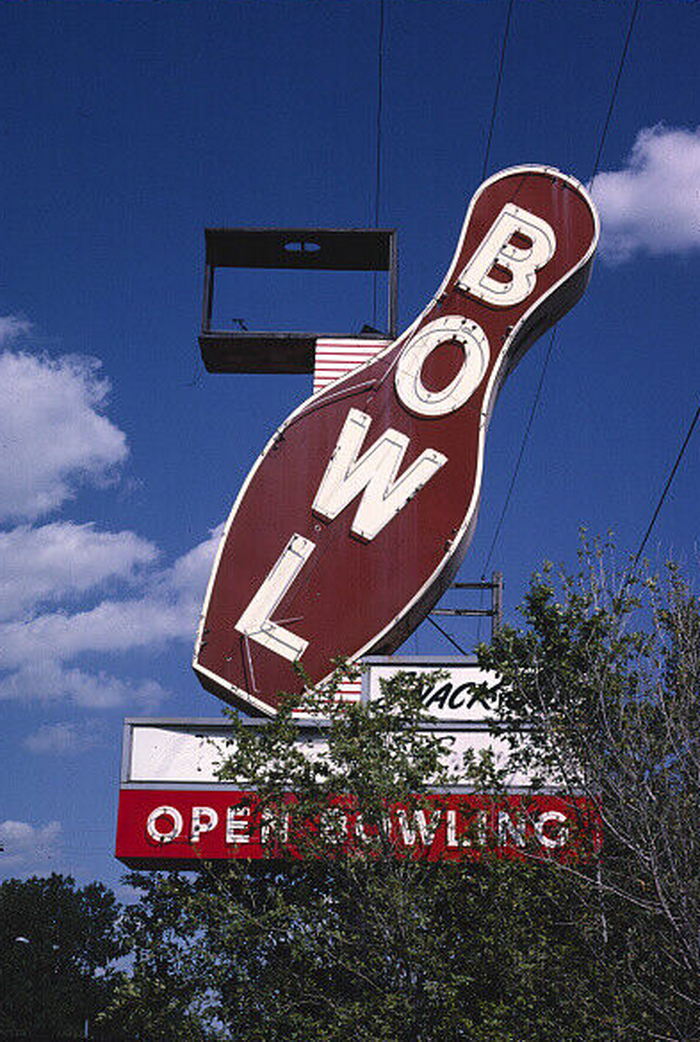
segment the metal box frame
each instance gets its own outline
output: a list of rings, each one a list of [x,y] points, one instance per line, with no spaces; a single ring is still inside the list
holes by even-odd
[[[273,331],[215,330],[211,328],[216,268],[388,272],[387,337],[396,338],[398,266],[396,229],[260,228],[206,228],[205,233],[206,250],[202,310],[202,322],[199,344],[205,366],[209,372],[274,373],[304,373],[313,371],[316,340],[322,336],[377,337],[377,331],[369,331],[365,334]]]

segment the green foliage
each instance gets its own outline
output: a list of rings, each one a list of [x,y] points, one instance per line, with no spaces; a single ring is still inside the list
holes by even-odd
[[[698,1042],[699,865],[698,860],[699,781],[698,678],[700,615],[697,602],[673,567],[663,581],[618,575],[607,564],[608,549],[583,547],[579,574],[555,577],[552,567],[535,576],[523,608],[524,628],[504,627],[491,647],[480,649],[481,664],[502,677],[498,693],[513,760],[545,778],[557,773],[562,794],[595,799],[604,825],[603,857],[574,863],[497,861],[432,864],[422,856],[399,856],[380,824],[388,801],[416,807],[446,776],[445,750],[432,733],[423,731],[422,678],[403,674],[386,685],[381,703],[339,706],[330,687],[299,702],[284,700],[276,721],[254,730],[232,717],[231,747],[220,777],[252,781],[264,806],[275,813],[291,789],[297,795],[295,837],[305,859],[292,859],[275,847],[276,860],[203,863],[198,874],[131,875],[144,897],[125,914],[124,933],[134,951],[134,973],[119,986],[109,1014],[133,1039],[330,1040],[517,1042],[648,1040]],[[369,845],[342,844],[330,833],[309,827],[339,792],[351,796],[375,838]],[[294,707],[326,718],[326,752],[311,759],[299,747]],[[469,765],[472,778],[498,793],[500,774],[487,759]],[[525,721],[531,729],[525,742],[518,731]]]
[[[523,607],[526,629],[504,628],[490,648],[480,648],[481,665],[499,672],[502,712],[509,725],[514,760],[536,772],[557,772],[565,791],[582,793],[598,803],[604,831],[604,852],[599,864],[573,872],[571,882],[599,904],[606,946],[620,946],[622,979],[634,997],[635,1036],[688,1040],[700,1037],[700,846],[697,827],[700,805],[700,606],[673,563],[662,578],[615,571],[609,547],[583,544],[578,574],[554,576],[551,568],[534,577]],[[517,724],[526,720],[532,729],[528,743],[517,734]]]
[[[611,1038],[609,1026],[602,1027],[604,979],[596,960],[597,927],[583,903],[572,900],[565,880],[550,876],[543,868],[497,864],[483,868],[404,861],[336,860],[332,863],[304,862],[280,866],[211,866],[193,879],[175,875],[130,879],[146,890],[144,901],[130,909],[129,922],[134,930],[156,910],[167,915],[171,940],[140,947],[141,968],[135,978],[142,1005],[154,994],[148,982],[158,979],[167,995],[187,1000],[190,1014],[196,1011],[205,1034],[181,1034],[177,1037],[264,1040],[437,1040],[559,1042],[563,1022],[576,1032],[573,1036],[603,1042]],[[174,952],[188,938],[187,957],[182,962]],[[169,1006],[170,1023],[184,1023],[174,1005]],[[123,993],[120,1006],[127,1011],[132,998]],[[167,1023],[161,1033],[133,1037],[166,1038]]]
[[[178,874],[126,876],[126,882],[133,882],[144,892],[139,904],[126,906],[120,934],[133,956],[131,971],[117,982],[112,1003],[99,1017],[99,1027],[111,1038],[127,1039],[131,1042],[169,1042],[197,1042],[214,1037],[207,1028],[212,1005],[209,999],[210,954],[202,943],[204,935],[186,885],[182,890]]]
[[[110,965],[124,951],[116,930],[120,908],[113,893],[97,882],[78,889],[73,878],[52,874],[49,878],[9,879],[0,884],[0,1036],[49,1037],[62,1035],[82,1037],[86,1019],[92,1020],[109,1001],[115,977]]]
[[[235,713],[229,713],[232,729],[228,757],[219,774],[221,779],[252,780],[261,809],[277,816],[283,812],[291,819],[290,835],[297,851],[307,856],[338,856],[342,842],[329,808],[338,797],[348,796],[361,817],[364,833],[363,854],[394,860],[395,848],[384,826],[387,805],[398,803],[412,811],[423,804],[422,794],[448,782],[447,751],[436,734],[422,729],[428,718],[421,699],[427,676],[403,673],[383,684],[383,699],[365,704],[339,702],[335,696],[339,681],[358,672],[341,664],[327,684],[298,697],[283,697],[276,717],[262,728],[248,728]],[[315,736],[309,738],[307,728],[303,732],[293,714],[298,711],[323,722]],[[289,792],[296,794],[293,805],[283,798]]]

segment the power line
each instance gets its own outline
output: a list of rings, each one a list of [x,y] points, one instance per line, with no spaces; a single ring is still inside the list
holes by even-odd
[[[537,405],[539,401],[557,330],[555,326],[552,333],[529,418],[523,437],[506,498],[483,569],[483,576],[485,574],[498,539],[520,467]],[[591,181],[597,172],[613,113],[639,7],[641,0],[635,0],[617,69],[608,107],[596,154]]]
[[[381,154],[383,91],[384,39],[385,17],[385,0],[380,0],[377,45],[377,95],[376,128],[375,191],[374,226],[378,228],[379,218],[381,175]]]
[[[382,131],[383,87],[385,11],[385,0],[380,0],[377,42],[377,104],[375,130],[376,152],[375,160],[374,211],[374,227],[378,229],[379,223],[381,175]],[[373,276],[372,315],[372,324],[376,329],[377,323],[377,272]]]
[[[486,179],[494,130],[504,71],[506,51],[510,28],[514,0],[509,0],[504,28],[502,37],[497,76],[493,102],[482,169],[482,182]],[[479,616],[477,630],[477,642],[480,641],[483,617]],[[482,588],[479,598],[479,607],[482,608],[484,592]],[[485,577],[485,564],[482,576],[482,581]],[[507,502],[502,513],[503,515],[507,506]]]
[[[617,95],[630,43],[635,22],[640,4],[640,0],[635,0],[617,71],[612,93],[597,152],[591,177],[591,182],[598,170]]]
[[[509,0],[504,28],[502,36],[496,83],[488,130],[483,163],[481,182],[486,179],[495,124],[504,72],[506,51],[509,35],[514,0]],[[428,616],[430,623],[462,654],[467,654],[452,636]],[[480,616],[477,633],[477,641],[480,637],[482,618]],[[483,589],[480,594],[479,605],[483,605]],[[507,508],[507,501],[502,512],[501,522]],[[511,484],[511,490],[515,479],[515,475]],[[487,562],[490,558],[490,550]]]
[[[519,471],[537,407],[540,399],[546,373],[556,338],[557,328],[555,327],[551,333],[545,358],[542,367],[539,380],[531,407],[530,412],[507,493],[482,571],[482,579],[485,577],[494,549],[502,527]]]
[[[661,510],[664,502],[691,438],[695,427],[700,416],[700,404],[696,410],[685,437],[669,475],[651,519],[633,561],[631,573],[635,573],[639,560]]]
[[[676,473],[679,467],[700,415],[700,406],[698,406],[690,424],[650,521],[633,560],[631,575],[635,573],[642,554],[662,508]],[[640,4],[640,0],[635,0],[618,68],[613,91],[591,177],[591,182],[597,174],[608,129],[634,27]]]
[[[503,525],[513,491],[519,472],[524,453],[541,395],[545,377],[556,338],[557,330],[556,325],[552,331],[530,412],[506,496],[486,558],[482,570],[482,581],[485,581],[487,570]],[[481,628],[483,620],[480,616],[477,628],[477,643],[481,637]],[[480,597],[480,608],[483,603],[483,591]]]
[[[509,0],[504,28],[502,36],[496,83],[490,118],[482,170],[482,183],[486,178],[490,154],[504,71],[506,51],[509,35],[514,0]],[[462,655],[467,653],[451,635],[428,616],[428,620]],[[499,528],[508,505],[506,501],[499,524]],[[480,635],[482,618],[480,616],[478,627],[478,635]],[[514,474],[508,498],[509,500],[516,474]],[[483,589],[479,601],[481,607],[483,601]],[[497,533],[492,544],[491,551],[497,537]],[[491,550],[487,559],[487,565],[490,558]]]
[[[491,146],[504,69],[505,57],[514,0],[509,0],[505,26],[503,32],[496,84],[490,120],[481,178],[482,182],[486,179]]]

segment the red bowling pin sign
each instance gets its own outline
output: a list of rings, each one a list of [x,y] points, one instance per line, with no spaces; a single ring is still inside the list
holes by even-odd
[[[500,386],[530,345],[574,305],[586,287],[598,237],[598,218],[587,192],[576,180],[550,167],[524,166],[503,171],[483,183],[470,204],[452,263],[438,291],[411,326],[375,357],[319,391],[297,408],[274,434],[246,479],[229,517],[210,579],[195,651],[194,668],[205,689],[248,711],[275,714],[280,692],[300,692],[304,683],[294,665],[299,662],[314,683],[331,673],[334,659],[393,652],[422,620],[452,580],[466,552],[476,522],[486,431]]]

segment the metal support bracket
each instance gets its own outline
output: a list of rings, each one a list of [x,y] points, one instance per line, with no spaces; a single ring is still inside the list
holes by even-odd
[[[450,589],[490,591],[491,595],[491,603],[490,608],[446,608],[434,609],[428,614],[432,616],[473,617],[486,617],[491,619],[491,638],[493,639],[498,632],[502,624],[502,609],[503,577],[501,572],[493,572],[491,581],[467,582],[459,582],[451,584]]]

